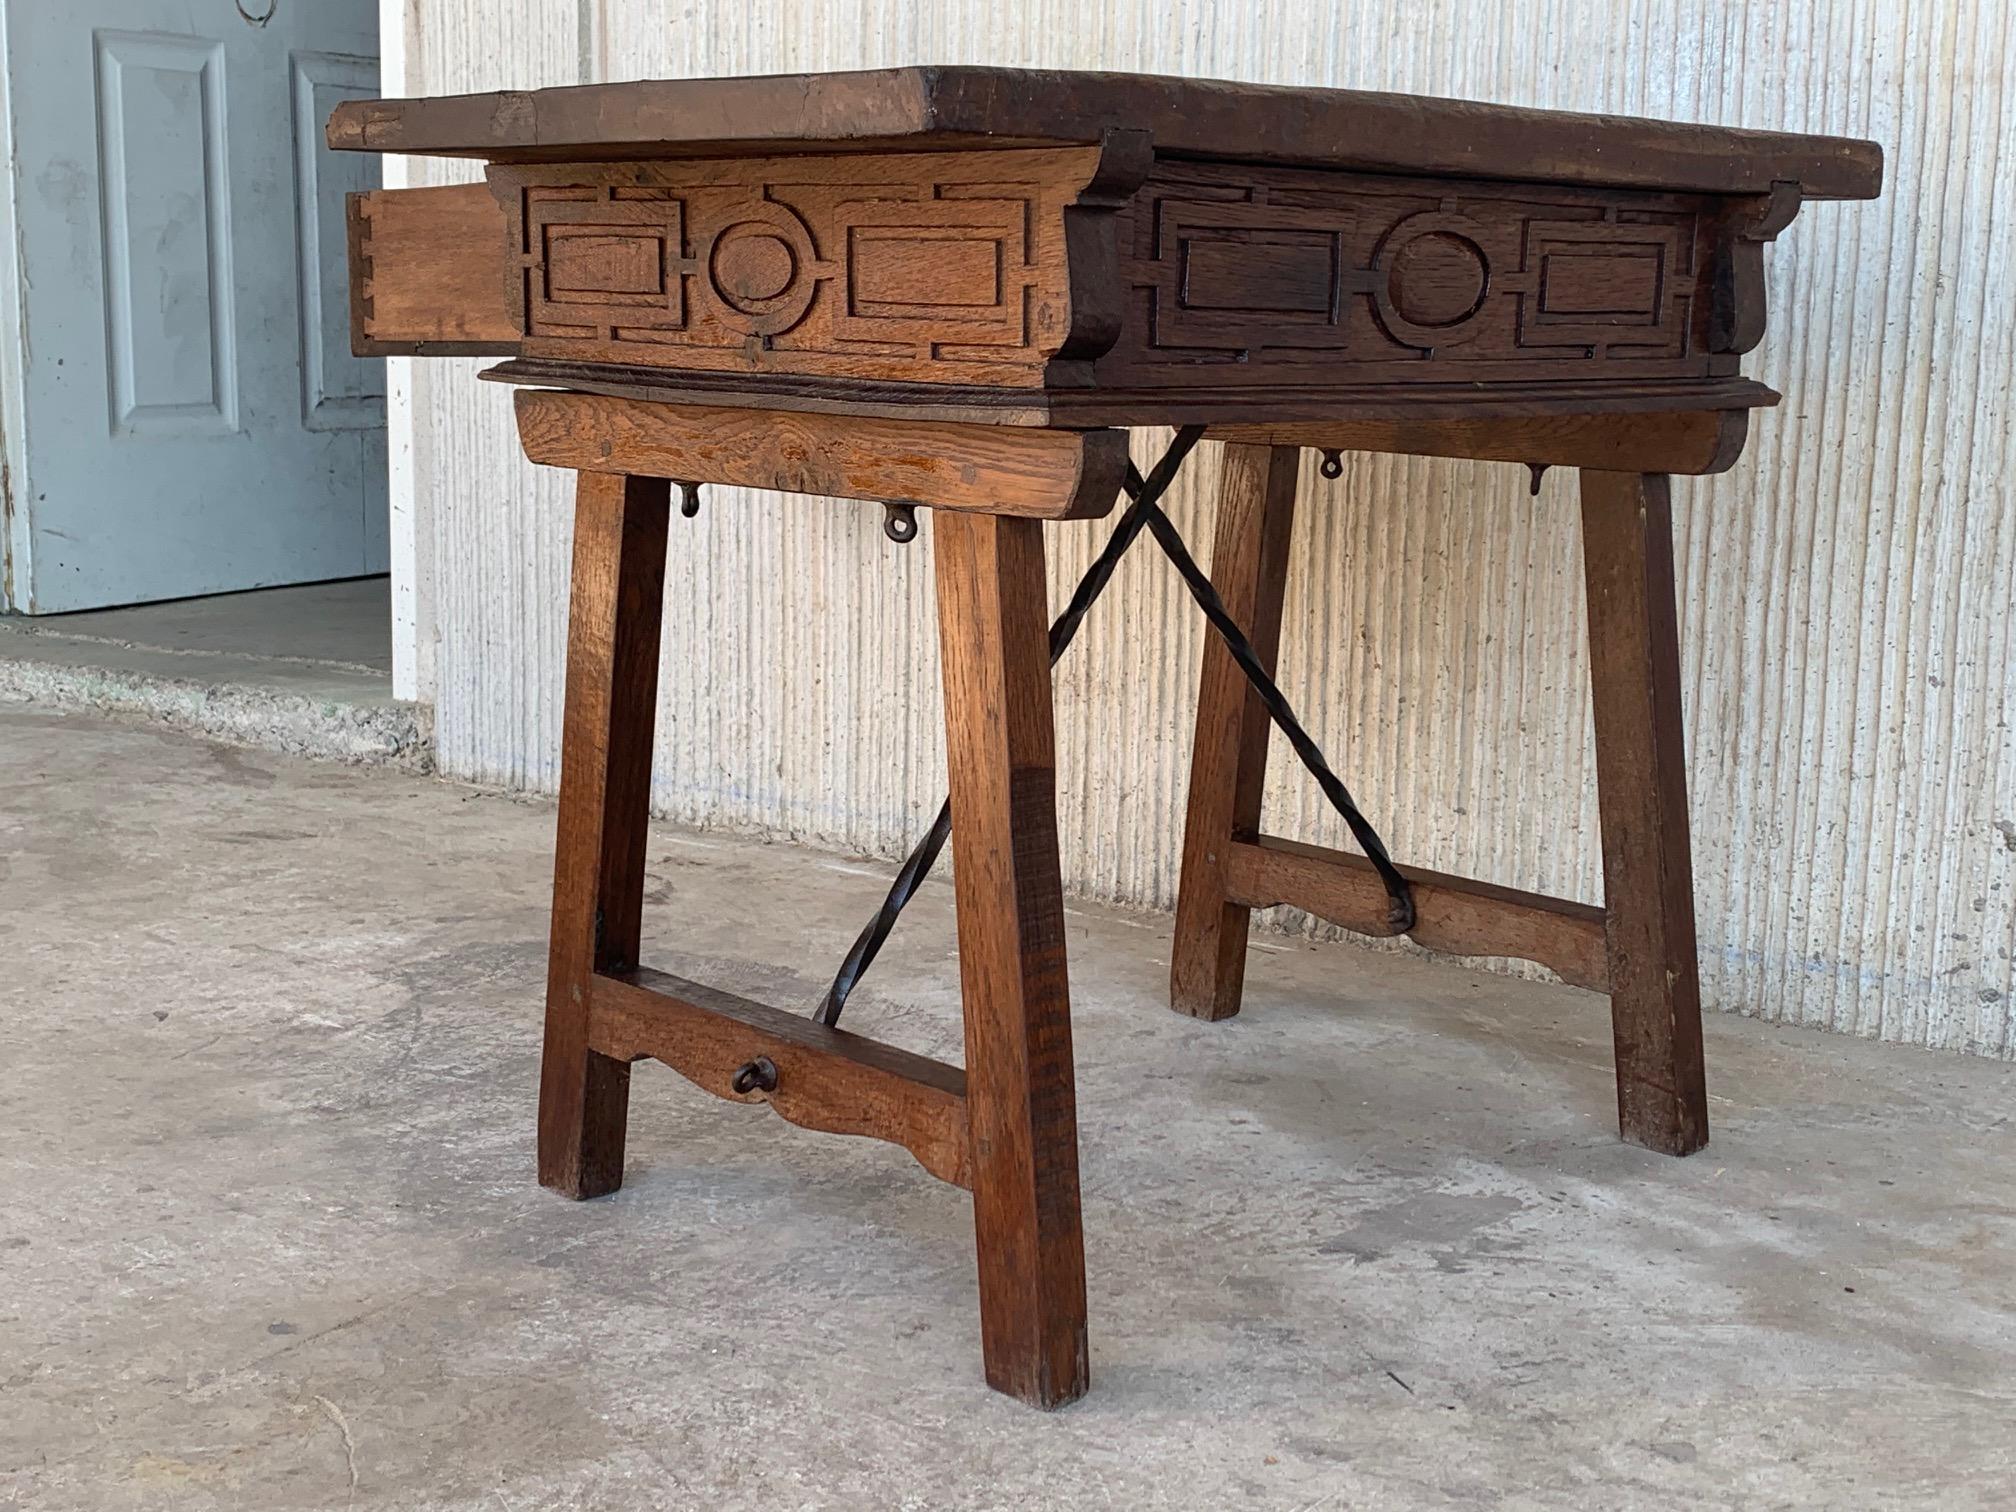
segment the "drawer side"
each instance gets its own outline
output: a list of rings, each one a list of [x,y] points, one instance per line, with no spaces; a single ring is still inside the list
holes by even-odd
[[[486,183],[359,192],[348,196],[352,349],[359,356],[516,354],[520,341],[510,299],[511,227]]]

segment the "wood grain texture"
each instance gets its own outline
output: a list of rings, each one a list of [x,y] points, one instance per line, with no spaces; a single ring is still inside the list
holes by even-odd
[[[1709,339],[1714,350],[1735,354],[1749,353],[1762,339],[1766,325],[1764,247],[1791,224],[1800,207],[1801,195],[1795,183],[1777,183],[1768,195],[1736,202],[1723,218],[1714,269],[1710,310]]]
[[[1232,841],[1255,834],[1259,821],[1271,724],[1263,706],[1219,637],[1205,639],[1171,959],[1170,1006],[1194,1017],[1217,1021],[1238,1013],[1243,989],[1250,910],[1229,896],[1226,870]],[[1213,585],[1270,673],[1275,666],[1295,504],[1299,454],[1292,446],[1232,445],[1223,450],[1211,573]]]
[[[1288,445],[1347,452],[1370,452],[1691,475],[1725,472],[1740,456],[1748,428],[1747,410],[1709,410],[1632,416],[1580,415],[1458,420],[1374,420],[1213,426],[1208,437],[1231,444]]]
[[[1415,903],[1416,924],[1409,937],[1426,948],[1458,956],[1487,956],[1531,960],[1551,968],[1570,984],[1603,993],[1609,988],[1603,908],[1405,866]],[[1356,932],[1377,936],[1389,935],[1390,900],[1377,874],[1363,856],[1268,836],[1232,841],[1225,852],[1224,883],[1227,897],[1244,909],[1290,905]]]
[[[1589,471],[1582,474],[1582,518],[1610,980],[1621,1128],[1626,1139],[1666,1153],[1684,1156],[1707,1144],[1708,1124],[1692,882],[1669,483],[1664,476]]]
[[[405,306],[360,305],[360,334],[377,342],[440,340],[500,261],[520,357],[601,368],[730,376],[816,396],[821,383],[923,384],[978,394],[1038,390],[1050,421],[1091,425],[1303,418],[1283,402],[1316,400],[1315,418],[1382,418],[1381,394],[1471,417],[1491,397],[1524,413],[1579,413],[1577,385],[1604,408],[1732,408],[1769,400],[1735,365],[1763,331],[1762,249],[1808,197],[1876,192],[1882,161],[1870,144],[1529,112],[1453,102],[1100,74],[911,68],[815,78],[683,81],[341,107],[329,139],[358,150],[465,150],[485,157],[506,224],[501,240],[445,221],[477,208],[457,199],[404,267],[375,275]],[[1410,147],[1360,164],[1337,141],[1369,142],[1369,122]],[[1213,112],[1239,124],[1203,152],[1181,144]],[[434,267],[450,243],[470,250],[453,269]],[[410,216],[427,208],[409,197],[384,214]],[[896,389],[852,400],[902,401]]]
[[[1400,422],[1651,414],[1769,407],[1781,396],[1763,385],[1741,377],[1626,382],[1617,380],[1498,383],[1394,383],[1269,388],[1192,386],[1168,389],[1028,389],[914,382],[823,379],[785,374],[735,375],[522,357],[496,365],[478,375],[487,381],[548,387],[666,403],[730,406],[940,422],[1080,428],[1204,425],[1337,425],[1371,420]]]
[[[1112,127],[1142,128],[1164,154],[1203,157],[1247,154],[1258,160],[1401,173],[1506,177],[1717,192],[1766,192],[1776,180],[1797,181],[1810,197],[1869,198],[1880,186],[1883,153],[1873,142],[1536,110],[1419,96],[1110,73],[933,66],[729,79],[660,80],[424,99],[345,102],[332,115],[326,135],[332,148],[525,160],[604,155],[653,157],[705,151],[1033,142],[1092,142]]]
[[[1057,424],[1096,429],[1104,422],[1062,418],[1046,390],[898,381],[842,380],[781,375],[738,375],[541,358],[521,358],[497,364],[478,375],[483,381],[602,394],[654,403],[707,407],[745,407],[795,413],[875,417],[920,422],[1028,427]]]
[[[1116,430],[1076,431],[933,423],[721,406],[676,405],[599,395],[525,389],[516,394],[517,429],[528,458],[546,465],[889,502],[901,501],[1052,519],[1093,519],[1111,512],[1127,463],[1127,436]]]
[[[934,547],[945,705],[983,1349],[988,1382],[999,1390],[1046,1409],[1082,1396],[1088,1384],[1083,1246],[1080,1219],[1074,1077],[1054,805],[1055,781],[1042,526],[1035,521],[950,512],[935,521]]]
[[[1536,181],[1509,183],[1310,171],[1248,161],[1236,163],[1161,162],[1127,208],[1119,228],[1129,319],[1118,341],[1096,364],[1101,388],[1216,388],[1414,384],[1463,380],[1512,386],[1570,379],[1671,380],[1725,376],[1725,307],[1762,309],[1762,279],[1729,277],[1721,266],[1743,248],[1761,271],[1748,229],[1764,214],[1759,197],[1661,194],[1618,187],[1579,189]]]
[[[505,223],[462,191],[382,191],[359,206],[388,231],[357,242],[359,287],[386,291],[359,305],[360,336],[380,350],[438,350],[459,331],[484,338],[469,350],[512,351],[578,389],[592,381],[791,394],[858,406],[984,404],[1001,423],[1107,424],[1742,408],[1776,398],[1733,366],[1763,326],[1762,245],[1797,207],[1797,195],[1722,197],[1358,175],[1236,163],[1149,166],[1139,133],[1113,132],[1100,148],[805,158],[762,157],[491,168]],[[513,339],[499,346],[496,288],[505,288]]]
[[[492,192],[481,184],[361,192],[348,196],[352,347],[357,356],[515,354],[521,334],[510,304],[506,260],[510,229]]]
[[[596,973],[632,969],[638,954],[670,490],[662,481],[583,472],[578,481],[567,656],[566,705],[538,1127],[538,1171],[541,1184],[580,1199],[606,1194],[621,1183],[629,1078],[629,1065],[594,1050],[589,1041],[591,984]]]
[[[1046,391],[1037,423],[1122,426],[1392,420],[1445,420],[1563,415],[1641,414],[1708,409],[1743,409],[1775,406],[1781,397],[1767,386],[1736,375],[1632,381],[1616,377],[1448,381],[1423,372],[1410,382],[1389,377],[1378,382],[1224,386],[1187,384],[1168,388],[1116,387]]]
[[[590,1044],[601,1055],[625,1063],[649,1056],[661,1061],[713,1095],[735,1102],[766,1103],[781,1117],[808,1130],[878,1138],[904,1147],[929,1173],[953,1185],[971,1188],[965,1073],[958,1068],[813,1021],[807,1017],[641,967],[622,976],[596,975],[591,985]],[[776,1067],[775,1088],[740,1095],[732,1086],[739,1069],[762,1056]]]
[[[489,176],[511,220],[509,280],[525,356],[729,373],[1029,387],[1084,382],[1082,364],[1111,346],[1121,322],[1112,222],[1147,172],[1151,157],[1137,134],[1118,133],[1104,146],[995,152],[702,158],[490,167]]]

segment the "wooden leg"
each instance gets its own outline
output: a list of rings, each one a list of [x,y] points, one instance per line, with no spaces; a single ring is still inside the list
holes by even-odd
[[[1054,799],[1055,780],[1042,526],[1033,520],[938,511],[932,523],[944,681],[982,1337],[986,1376],[993,1388],[1043,1408],[1055,1407],[1083,1395],[1088,1383],[1084,1285],[1073,1071]]]
[[[1257,834],[1271,725],[1263,707],[1217,635],[1206,635],[1171,963],[1171,1006],[1195,1017],[1217,1021],[1236,1014],[1241,1006],[1250,909],[1227,900],[1226,871],[1230,842]],[[1275,667],[1299,458],[1296,447],[1225,446],[1211,572],[1214,585],[1270,673]]]
[[[1625,1139],[1665,1153],[1687,1155],[1707,1144],[1708,1132],[1686,789],[1669,486],[1665,475],[1584,471],[1581,482],[1596,750],[1605,878],[1607,944],[1621,1129]]]
[[[663,481],[584,472],[578,476],[567,660],[562,770],[538,1130],[539,1182],[576,1199],[604,1195],[621,1184],[630,1066],[588,1048],[590,981],[594,971],[624,969],[637,963],[647,829],[670,485]]]

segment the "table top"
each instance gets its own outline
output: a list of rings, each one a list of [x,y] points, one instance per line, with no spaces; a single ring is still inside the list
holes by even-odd
[[[1159,156],[1719,194],[1756,194],[1790,182],[1808,199],[1871,199],[1881,190],[1882,150],[1870,141],[1530,109],[1410,95],[1125,74],[955,66],[914,66],[877,70],[719,79],[657,80],[419,99],[345,102],[330,118],[327,140],[337,149],[470,157],[521,163],[677,157],[714,154],[1003,147],[1096,142],[1109,130],[1144,130]]]

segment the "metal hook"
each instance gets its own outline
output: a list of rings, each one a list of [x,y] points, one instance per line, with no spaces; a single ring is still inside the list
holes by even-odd
[[[731,1088],[737,1095],[746,1096],[756,1091],[771,1092],[777,1088],[779,1077],[778,1068],[769,1057],[759,1057],[739,1067],[731,1081]]]
[[[678,484],[681,491],[680,512],[683,518],[691,519],[697,517],[701,508],[700,483],[681,480]]]
[[[278,0],[268,0],[263,14],[255,14],[247,10],[243,0],[233,0],[236,8],[243,19],[253,26],[263,28],[270,22],[277,10]]]
[[[1343,469],[1340,450],[1334,449],[1322,449],[1322,460],[1319,466],[1319,473],[1325,480],[1334,480],[1341,476]]]
[[[909,503],[885,503],[884,531],[890,540],[899,544],[908,544],[917,537],[919,528],[914,505]]]
[[[1538,497],[1541,492],[1543,478],[1550,464],[1540,463],[1528,463],[1530,477],[1529,496]]]

